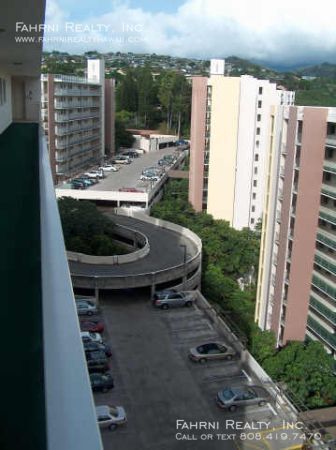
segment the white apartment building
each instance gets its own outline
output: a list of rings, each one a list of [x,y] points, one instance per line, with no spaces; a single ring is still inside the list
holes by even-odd
[[[294,104],[294,93],[278,90],[275,84],[246,75],[239,77],[225,77],[224,72],[224,65],[220,65],[217,60],[217,64],[212,64],[210,77],[194,77],[193,82],[191,141],[190,182],[189,200],[197,211],[205,210],[215,218],[229,221],[233,228],[254,227],[262,215],[265,184],[265,167],[267,156],[270,127],[271,105]]]
[[[87,78],[74,76],[49,74],[42,75],[42,120],[44,129],[47,136],[50,158],[54,181],[56,183],[61,180],[72,176],[91,165],[100,164],[104,158],[105,152],[114,154],[114,80],[104,80],[104,60],[88,60]]]

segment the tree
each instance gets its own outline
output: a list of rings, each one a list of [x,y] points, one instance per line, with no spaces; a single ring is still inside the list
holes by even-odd
[[[266,359],[274,356],[276,352],[276,339],[274,333],[270,331],[265,330],[265,331],[260,330],[258,326],[255,323],[251,334],[250,346],[249,349],[254,356],[258,362],[262,364]]]
[[[265,369],[274,380],[284,382],[289,392],[293,394],[294,401],[299,400],[311,408],[335,404],[336,400],[336,388],[335,377],[333,374],[333,367],[334,361],[332,356],[327,354],[321,343],[315,341],[311,341],[307,344],[296,342],[291,342],[274,356],[264,360],[263,364]]]
[[[115,146],[117,150],[121,147],[132,147],[133,144],[135,139],[132,134],[128,131],[127,131],[125,126],[123,122],[120,119],[116,118],[115,123]]]

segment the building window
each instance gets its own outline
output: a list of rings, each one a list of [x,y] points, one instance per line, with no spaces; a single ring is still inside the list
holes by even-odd
[[[253,193],[252,196],[253,200],[257,199],[256,198],[256,193]]]
[[[255,208],[254,204],[251,208],[251,211],[254,212],[255,212]]]
[[[262,106],[262,102],[260,99],[258,102],[258,108],[261,108]]]
[[[257,127],[256,132],[257,135],[260,135],[260,129],[261,128]]]
[[[253,224],[254,224],[255,219],[253,218],[251,218],[250,223]]]
[[[257,187],[257,180],[253,180],[253,186],[256,187]]]
[[[261,87],[259,87],[259,95],[262,95],[263,91],[263,88]]]
[[[257,117],[257,121],[260,122],[261,120],[261,114],[258,114]]]
[[[259,148],[260,143],[258,139],[256,142],[256,147]]]
[[[258,172],[258,168],[256,167],[254,167],[254,174],[257,174]]]
[[[259,161],[259,154],[255,154],[254,160],[257,162]]]

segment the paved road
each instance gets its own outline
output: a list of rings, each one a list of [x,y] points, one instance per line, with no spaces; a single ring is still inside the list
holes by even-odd
[[[119,265],[98,265],[82,264],[74,262],[69,262],[71,274],[76,275],[121,275],[126,276],[153,272],[178,265],[184,263],[184,249],[182,244],[187,246],[187,261],[196,254],[197,250],[196,246],[188,239],[175,232],[158,227],[129,217],[116,215],[111,213],[110,216],[112,220],[121,225],[124,225],[143,233],[148,237],[150,246],[150,251],[148,255],[135,262]]]
[[[124,187],[128,188],[133,187],[146,192],[147,189],[151,190],[151,183],[141,181],[140,177],[142,170],[148,167],[157,166],[158,160],[162,158],[164,155],[173,154],[177,147],[170,147],[157,151],[144,154],[134,159],[132,163],[128,165],[120,165],[120,170],[117,172],[107,172],[107,177],[99,183],[89,188],[90,190],[109,191],[117,190]]]

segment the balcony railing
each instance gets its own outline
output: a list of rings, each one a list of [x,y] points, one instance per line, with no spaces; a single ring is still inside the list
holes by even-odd
[[[322,292],[332,299],[336,301],[336,292],[335,285],[325,277],[319,273],[315,271],[313,273],[312,280],[312,284]]]
[[[323,183],[322,186],[321,193],[333,199],[336,199],[336,187]]]
[[[322,243],[332,249],[336,250],[336,236],[334,236],[331,234],[319,228],[316,239],[318,242]]]
[[[330,346],[334,349],[336,350],[336,335],[331,333],[315,320],[308,316],[307,326],[311,329],[311,331],[317,335]]]
[[[324,318],[328,320],[331,324],[336,326],[336,312],[334,312],[329,308],[319,301],[312,295],[311,294],[310,301],[310,306],[321,314]]]
[[[77,97],[81,96],[85,97],[96,96],[100,96],[100,90],[89,90],[71,89],[55,89],[54,95],[65,96],[77,96]]]
[[[320,206],[320,211],[319,216],[320,218],[329,222],[336,225],[336,211],[330,209],[322,206]]]
[[[324,161],[324,165],[323,167],[324,171],[336,174],[336,162],[330,160],[326,160]]]
[[[80,113],[60,114],[56,113],[55,116],[55,122],[60,123],[65,123],[69,121],[84,120],[92,118],[99,118],[100,116],[100,112],[90,111],[92,112],[84,113]]]
[[[317,250],[314,259],[315,263],[324,269],[328,271],[334,275],[336,275],[336,262],[331,258],[325,255],[321,252]]]
[[[327,145],[331,146],[336,147],[336,135],[327,135],[326,142]]]

